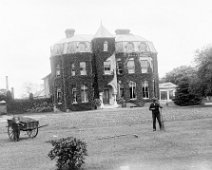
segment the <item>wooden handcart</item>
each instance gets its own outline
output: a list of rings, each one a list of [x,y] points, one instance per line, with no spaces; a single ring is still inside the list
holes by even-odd
[[[33,138],[37,136],[38,132],[39,125],[39,121],[31,118],[23,117],[12,117],[14,118],[10,119],[7,120],[8,124],[7,128],[8,132],[9,139],[13,141],[18,141],[20,136],[20,132],[23,131],[25,131],[28,136],[28,137]]]

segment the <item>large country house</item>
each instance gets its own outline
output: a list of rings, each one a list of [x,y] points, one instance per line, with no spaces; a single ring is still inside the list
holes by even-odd
[[[112,34],[101,24],[95,35],[83,35],[75,34],[75,29],[69,29],[65,30],[66,38],[54,44],[51,48],[51,85],[50,83],[52,97],[53,97],[55,106],[62,110],[86,110],[92,108],[92,102],[98,97],[101,101],[101,107],[118,107],[117,101],[123,100],[128,103],[132,103],[139,106],[148,101],[153,97],[159,97],[158,71],[157,53],[151,41],[149,41],[137,35],[131,34],[129,29],[119,29],[115,31],[115,35]]]

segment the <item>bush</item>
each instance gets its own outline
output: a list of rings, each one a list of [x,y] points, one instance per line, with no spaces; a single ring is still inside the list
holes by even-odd
[[[122,98],[118,98],[117,101],[117,103],[121,105],[122,107],[126,107],[126,100],[125,99],[121,97]]]
[[[79,170],[84,163],[85,156],[87,156],[87,151],[86,146],[87,146],[85,142],[82,142],[81,140],[71,137],[67,137],[69,138],[64,138],[57,140],[53,140],[49,142],[53,145],[53,149],[49,152],[48,156],[49,156],[51,160],[57,158],[57,162],[56,167],[57,165],[57,170]]]
[[[96,109],[101,106],[101,100],[97,98],[93,100],[93,105],[95,108]]]

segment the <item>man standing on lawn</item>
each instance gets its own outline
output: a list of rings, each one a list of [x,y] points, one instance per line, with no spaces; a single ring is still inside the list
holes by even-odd
[[[152,111],[153,126],[153,131],[156,131],[156,117],[157,119],[159,124],[160,130],[163,130],[163,127],[161,122],[160,111],[159,109],[163,107],[158,103],[156,98],[154,98],[153,97],[152,102],[150,105],[149,110]]]

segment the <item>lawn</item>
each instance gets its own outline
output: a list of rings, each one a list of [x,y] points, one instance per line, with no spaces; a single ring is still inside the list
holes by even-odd
[[[23,132],[21,135],[21,139],[18,143],[9,141],[6,131],[6,122],[4,117],[0,117],[0,145],[1,149],[0,160],[0,170],[55,170],[55,161],[51,161],[47,155],[51,148],[51,146],[47,141],[54,139],[71,136],[81,139],[87,143],[88,154],[85,165],[83,166],[84,170],[163,170],[212,170],[212,107],[182,107],[172,106],[163,108],[163,114],[166,130],[153,132],[152,129],[151,112],[148,111],[148,107],[134,108],[125,108],[66,113],[28,114],[24,114],[39,120],[41,125],[48,124],[48,126],[40,129],[37,137],[33,139],[29,139]]]

